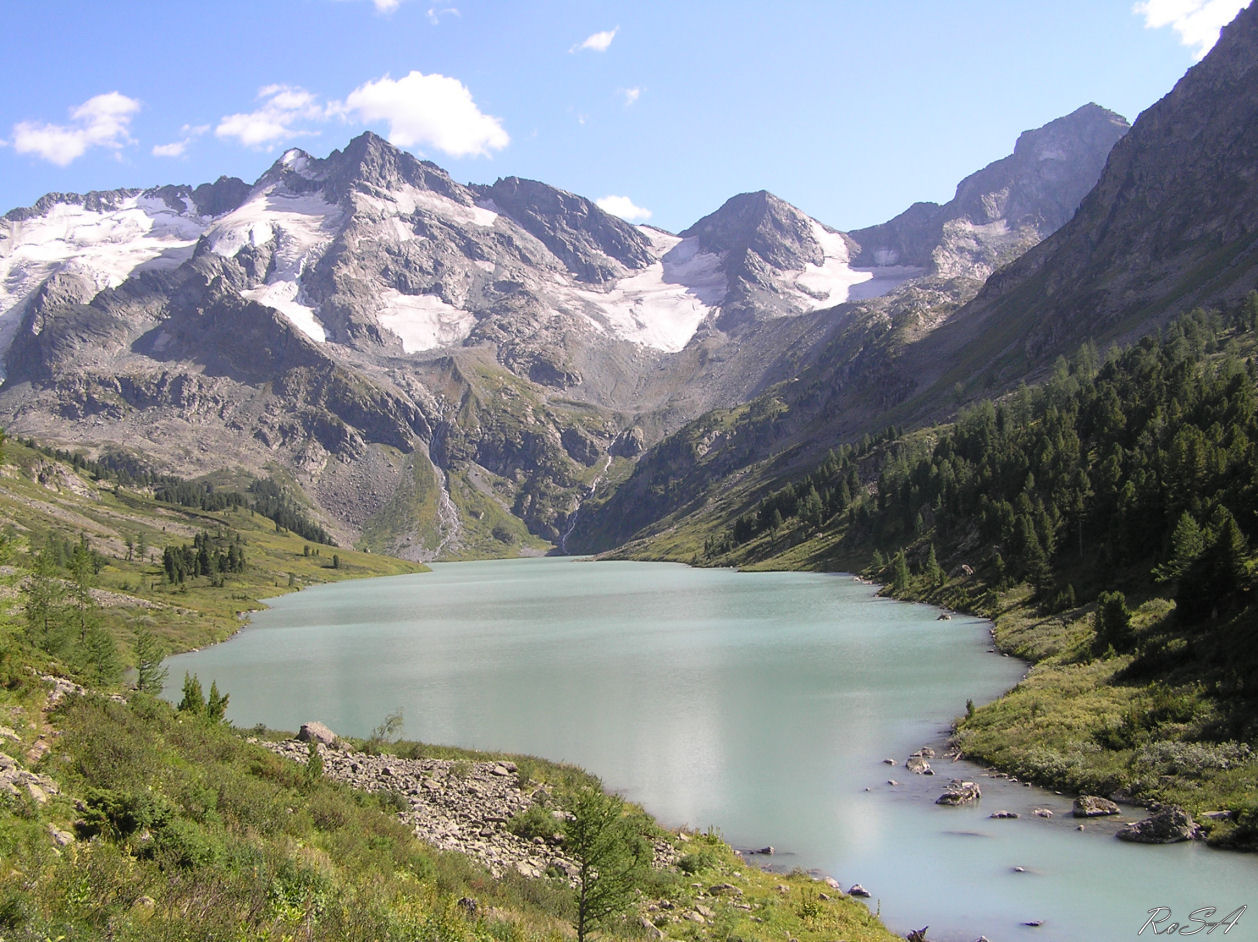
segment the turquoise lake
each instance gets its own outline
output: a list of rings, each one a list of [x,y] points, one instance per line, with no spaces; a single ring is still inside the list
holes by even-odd
[[[1176,922],[1207,906],[1223,914],[1251,905],[1226,939],[1258,939],[1258,859],[1192,845],[1145,847],[1118,842],[1111,821],[1076,831],[1067,797],[990,778],[978,767],[937,757],[934,777],[914,776],[902,766],[909,753],[923,744],[939,748],[968,697],[985,703],[1018,681],[1026,666],[991,652],[988,623],[961,615],[940,621],[938,609],[877,598],[872,587],[841,574],[743,573],[660,564],[550,558],[434,565],[433,573],[323,585],[278,598],[230,642],[170,659],[170,696],[176,699],[185,670],[229,692],[231,722],[291,729],[316,719],[342,734],[365,736],[390,713],[402,710],[405,738],[545,756],[584,766],[667,825],[718,829],[735,848],[775,847],[775,856],[749,858],[774,867],[805,869],[867,887],[888,926],[901,933],[929,924],[932,941],[1152,939],[1148,910],[1167,906]],[[978,806],[948,809],[933,804],[949,777],[974,779],[985,792]],[[991,820],[997,809],[1018,811],[1019,820]],[[1051,820],[1032,815],[1036,807],[1054,811]]]

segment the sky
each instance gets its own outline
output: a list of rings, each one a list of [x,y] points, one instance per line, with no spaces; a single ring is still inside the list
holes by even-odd
[[[1204,55],[1242,0],[1059,0],[1051,4],[1004,0],[535,0],[229,0],[153,3],[82,0],[13,0],[5,5],[5,66],[0,93],[0,214],[49,193],[209,182],[224,174],[253,182],[291,146],[322,157],[368,129],[443,167],[460,183],[489,183],[506,175],[536,179],[587,197],[625,218],[679,232],[739,192],[767,189],[831,227],[848,230],[885,221],[919,200],[948,201],[962,177],[1011,152],[1018,135],[1093,101],[1134,121]]]

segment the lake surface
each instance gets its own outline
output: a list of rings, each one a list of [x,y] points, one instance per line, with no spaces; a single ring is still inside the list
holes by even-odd
[[[552,558],[434,565],[432,573],[325,585],[282,597],[228,643],[170,659],[170,696],[176,700],[186,670],[230,693],[229,720],[290,729],[315,719],[346,735],[365,735],[400,708],[407,739],[540,755],[579,764],[671,826],[716,827],[736,848],[776,848],[758,863],[815,870],[868,888],[886,923],[900,933],[929,924],[931,940],[1095,940],[1152,938],[1153,928],[1137,935],[1155,906],[1170,907],[1172,921],[1186,922],[1190,911],[1213,905],[1220,916],[1252,903],[1227,939],[1258,939],[1258,859],[1189,845],[1142,847],[1115,841],[1111,822],[1076,831],[1067,797],[988,778],[975,766],[935,759],[935,777],[912,776],[902,765],[910,751],[941,740],[968,697],[983,703],[1018,681],[1024,665],[989,652],[988,623],[959,615],[941,622],[934,608],[876,598],[872,587],[838,574],[738,573],[673,565]],[[985,794],[976,808],[945,808],[933,804],[949,777],[976,778]],[[1019,820],[990,820],[988,814],[1003,807],[1023,814]],[[1056,812],[1050,821],[1030,814],[1043,806]]]

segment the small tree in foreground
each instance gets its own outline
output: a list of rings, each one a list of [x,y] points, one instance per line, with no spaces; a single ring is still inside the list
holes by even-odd
[[[139,691],[157,695],[161,693],[168,676],[168,670],[161,664],[166,655],[165,647],[157,637],[146,628],[141,628],[137,633],[134,646],[137,674],[136,687]]]
[[[633,902],[651,857],[650,849],[633,817],[627,814],[624,801],[593,786],[582,786],[572,793],[567,803],[569,816],[564,826],[564,849],[577,865],[576,886],[577,915],[575,924],[578,942],[585,942],[589,935],[612,918],[625,912]]]

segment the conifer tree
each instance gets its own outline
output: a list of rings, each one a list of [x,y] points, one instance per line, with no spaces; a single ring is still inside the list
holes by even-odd
[[[585,786],[577,789],[570,797],[568,803],[569,817],[564,826],[564,848],[577,866],[576,885],[576,928],[578,942],[585,942],[591,933],[625,911],[633,901],[650,861],[650,849],[631,817],[627,815],[623,800],[594,786]]]

